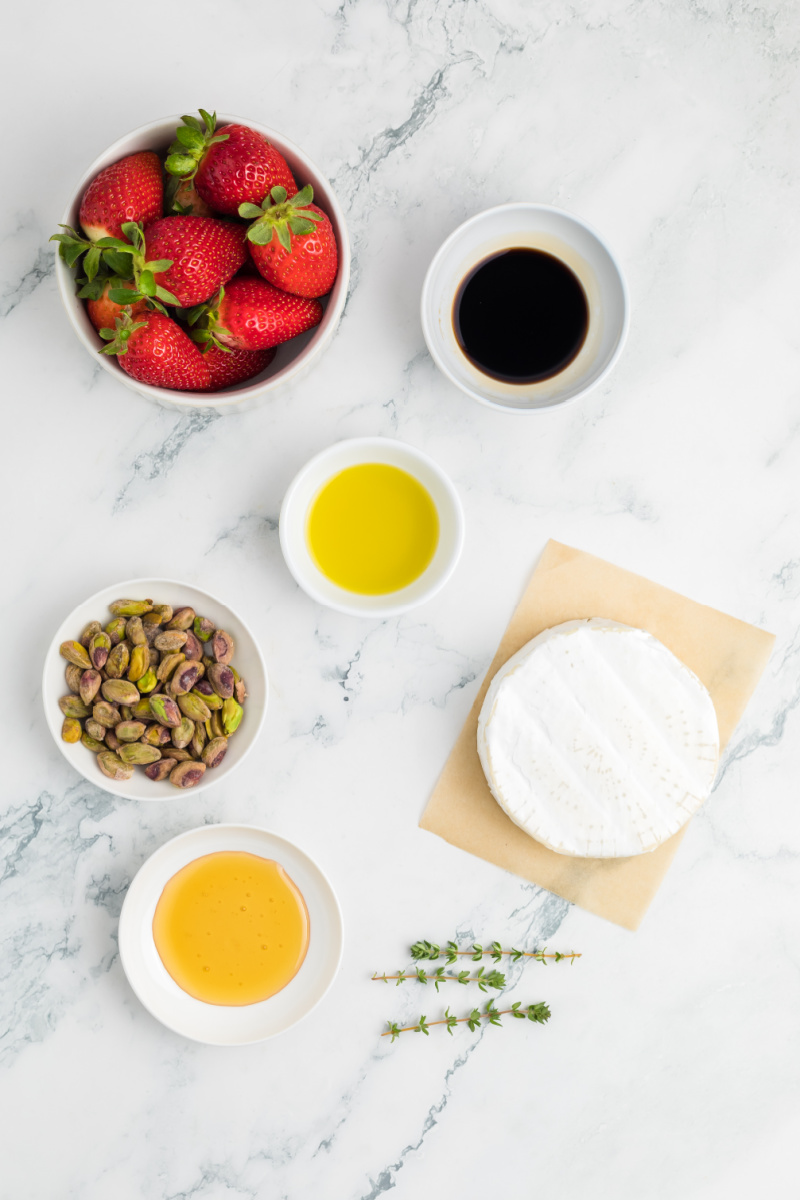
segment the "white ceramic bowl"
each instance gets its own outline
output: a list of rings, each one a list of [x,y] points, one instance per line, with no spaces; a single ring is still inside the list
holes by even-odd
[[[536,412],[579,399],[608,375],[622,350],[629,325],[629,305],[626,285],[619,265],[603,239],[582,220],[556,208],[524,202],[506,204],[481,212],[457,228],[439,248],[426,274],[421,299],[421,320],[426,343],[437,366],[457,387],[481,403],[505,412]],[[587,337],[577,357],[559,374],[537,383],[517,385],[495,380],[479,371],[460,349],[453,327],[453,306],[461,282],[484,258],[517,247],[540,249],[564,261],[579,278],[588,300],[590,316]]]
[[[164,844],[144,863],[128,889],[120,915],[119,944],[121,962],[132,989],[146,1009],[165,1026],[187,1038],[210,1045],[244,1045],[265,1040],[289,1029],[314,1009],[332,985],[340,965],[343,946],[343,925],[341,911],[331,884],[319,866],[297,846],[282,837],[253,826],[211,825],[191,830]],[[200,856],[227,850],[243,851],[280,862],[303,894],[308,909],[310,934],[307,955],[296,977],[280,992],[263,1002],[239,1007],[207,1004],[188,995],[171,979],[158,954],[151,930],[155,908],[166,883],[175,873]]]
[[[455,569],[463,547],[464,521],[460,500],[453,484],[439,466],[425,454],[406,443],[382,437],[366,437],[341,441],[324,450],[305,465],[290,484],[282,503],[279,528],[281,548],[288,568],[301,588],[313,599],[324,605],[351,615],[383,618],[398,615],[427,601],[443,587]],[[428,491],[436,507],[439,520],[439,540],[433,559],[422,575],[402,590],[383,595],[362,595],[340,588],[321,573],[310,554],[306,534],[309,507],[322,486],[335,474],[353,465],[376,462],[387,463],[407,471]]]
[[[221,412],[246,410],[297,381],[318,360],[331,341],[345,306],[350,274],[350,244],[344,216],[331,185],[312,160],[295,145],[275,131],[248,118],[219,114],[218,124],[242,123],[264,134],[288,161],[299,186],[311,183],[315,200],[331,219],[338,245],[339,267],[333,289],[321,302],[326,310],[319,326],[279,347],[271,364],[260,376],[219,392],[201,393],[162,389],[136,381],[124,372],[112,356],[97,354],[104,343],[90,322],[84,304],[76,295],[75,274],[60,257],[56,242],[56,277],[62,302],[76,334],[95,362],[120,382],[164,406],[180,409],[195,408],[212,408]],[[180,116],[173,116],[139,127],[110,146],[88,167],[76,187],[62,218],[62,223],[79,230],[79,210],[82,197],[89,182],[105,167],[126,156],[142,150],[153,150],[163,156],[182,122]]]
[[[114,584],[98,592],[72,610],[56,632],[45,657],[42,685],[42,695],[47,723],[56,743],[70,764],[91,783],[122,798],[145,801],[164,801],[188,794],[195,795],[227,777],[247,755],[259,735],[265,717],[268,693],[268,681],[266,667],[255,638],[240,616],[217,598],[191,585],[168,579],[136,579]],[[246,682],[247,692],[241,724],[230,740],[227,754],[218,767],[207,770],[199,783],[187,791],[177,789],[167,781],[153,782],[144,773],[144,768],[136,767],[130,780],[117,782],[106,777],[98,767],[95,754],[80,743],[65,743],[61,737],[63,717],[57,701],[69,692],[65,680],[66,660],[59,654],[59,647],[65,640],[77,640],[85,626],[92,620],[99,620],[103,627],[112,619],[107,605],[120,598],[139,599],[150,598],[156,603],[167,603],[175,607],[189,605],[200,615],[208,617],[232,635],[235,645],[233,664]]]

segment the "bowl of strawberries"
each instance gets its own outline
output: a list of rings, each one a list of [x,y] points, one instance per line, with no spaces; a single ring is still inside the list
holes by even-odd
[[[239,412],[291,385],[315,363],[330,343],[345,305],[350,271],[349,241],[344,216],[329,181],[297,146],[264,125],[200,109],[199,115],[169,118],[143,126],[113,144],[90,165],[77,187],[57,233],[56,275],[62,301],[78,338],[103,368],[127,386],[169,408],[206,407]]]

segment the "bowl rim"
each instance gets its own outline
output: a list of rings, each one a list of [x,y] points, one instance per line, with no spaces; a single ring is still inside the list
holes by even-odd
[[[332,987],[340,970],[343,957],[345,932],[343,911],[336,891],[327,873],[310,853],[291,839],[263,826],[236,822],[221,822],[192,827],[160,844],[142,863],[128,885],[120,912],[118,924],[118,935],[120,959],[127,982],[140,1004],[154,1019],[174,1033],[198,1044],[231,1047],[252,1045],[270,1040],[293,1028],[308,1017],[321,1003]],[[126,914],[129,897],[133,891],[134,901],[138,898],[134,889],[141,874],[154,859],[176,843],[184,840],[201,842],[220,833],[264,835],[289,847],[307,861],[328,889],[332,912],[338,927],[338,953],[327,983],[314,1002],[295,1020],[283,1028],[262,1036],[241,1039],[234,1042],[199,1038],[188,1033],[154,1011],[151,1005],[139,992],[137,972],[133,972],[137,980],[135,984],[125,960],[128,948],[128,936],[135,936],[135,928],[128,932],[128,925],[132,919],[129,906]],[[201,850],[183,865],[214,850]]]
[[[602,235],[587,220],[557,206],[527,201],[509,201],[480,211],[459,224],[440,245],[429,265],[423,283],[420,299],[420,318],[425,342],[436,366],[460,390],[489,409],[515,415],[543,414],[572,405],[582,399],[605,379],[617,363],[627,340],[630,324],[630,297],[627,282],[618,259]],[[494,399],[467,385],[454,374],[438,349],[430,329],[426,310],[430,301],[434,274],[446,254],[468,230],[495,214],[513,210],[551,213],[581,228],[597,241],[609,258],[619,281],[622,295],[622,321],[615,349],[602,371],[591,381],[573,395],[544,405],[526,407],[509,405]]]
[[[122,799],[139,803],[166,803],[181,796],[183,792],[175,788],[174,795],[132,796],[122,790],[122,785],[108,778],[99,771],[90,775],[74,762],[61,736],[48,700],[46,687],[49,663],[57,659],[61,659],[59,633],[78,609],[97,601],[111,590],[133,588],[145,584],[168,588],[188,588],[201,593],[213,603],[225,608],[246,631],[255,648],[257,661],[264,679],[264,701],[260,717],[248,744],[238,758],[219,780],[213,774],[190,789],[193,796],[225,779],[236,770],[251,752],[262,732],[269,701],[269,676],[261,649],[249,625],[234,608],[214,594],[195,584],[170,578],[141,577],[112,583],[100,589],[72,608],[59,625],[44,654],[41,677],[41,695],[46,723],[54,741],[71,768],[76,771],[91,784]]]
[[[427,453],[400,439],[377,435],[342,439],[329,445],[306,461],[291,480],[284,495],[279,516],[279,540],[285,563],[296,582],[311,599],[326,607],[350,616],[371,619],[383,619],[397,616],[416,608],[432,599],[448,582],[460,561],[465,538],[465,518],[460,498],[453,482],[441,466]],[[343,450],[374,447],[379,450],[388,445],[399,445],[410,458],[422,463],[437,477],[448,497],[455,520],[456,532],[454,548],[439,576],[412,602],[380,604],[381,597],[376,597],[374,606],[368,609],[357,607],[344,601],[333,600],[315,587],[299,567],[289,545],[286,530],[287,522],[298,520],[291,513],[291,506],[297,492],[307,476],[319,465]],[[387,599],[398,594],[388,593]]]
[[[98,346],[91,343],[87,332],[78,323],[72,301],[76,299],[73,273],[59,255],[59,243],[54,243],[55,273],[60,298],[74,332],[83,346],[109,374],[130,389],[160,403],[183,409],[218,409],[235,411],[252,399],[291,384],[328,346],[340,322],[348,296],[351,270],[351,248],[346,219],[333,186],[314,160],[292,141],[278,131],[251,119],[227,113],[218,113],[218,124],[243,124],[266,136],[283,155],[287,151],[298,159],[322,180],[330,198],[326,203],[327,214],[336,218],[339,265],[334,287],[341,282],[337,299],[326,307],[323,317],[324,328],[280,372],[263,382],[205,393],[160,388],[134,380],[123,371],[115,371],[105,356],[98,355]],[[173,115],[153,120],[131,130],[98,154],[84,172],[73,190],[62,215],[60,225],[70,225],[72,209],[78,204],[88,183],[102,168],[101,164],[111,155],[124,156],[130,140],[151,133],[165,134],[182,123],[182,115]]]

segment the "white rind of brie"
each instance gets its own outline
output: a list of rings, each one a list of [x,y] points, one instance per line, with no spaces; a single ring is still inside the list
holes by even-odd
[[[560,854],[593,858],[626,857],[655,849],[679,830],[700,807],[711,791],[719,759],[719,730],[710,693],[690,669],[654,637],[645,631],[604,619],[574,620],[544,631],[515,654],[495,675],[482,706],[478,726],[478,752],[491,793],[510,818],[534,839]]]

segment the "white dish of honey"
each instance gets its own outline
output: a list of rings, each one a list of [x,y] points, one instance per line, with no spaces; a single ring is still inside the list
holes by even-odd
[[[119,935],[120,958],[128,980],[140,1001],[162,1024],[188,1038],[211,1045],[241,1045],[266,1040],[295,1025],[318,1004],[332,984],[341,960],[343,937],[341,910],[329,881],[318,865],[293,843],[266,830],[251,826],[211,825],[189,831],[165,844],[146,861],[130,885],[120,916]]]
[[[285,496],[280,514],[280,539],[285,561],[296,581],[310,597],[327,606],[352,615],[382,617],[396,616],[430,599],[446,583],[456,566],[463,546],[464,522],[460,501],[452,482],[433,460],[410,445],[392,439],[378,437],[352,439],[336,443],[309,461],[293,480]]]

